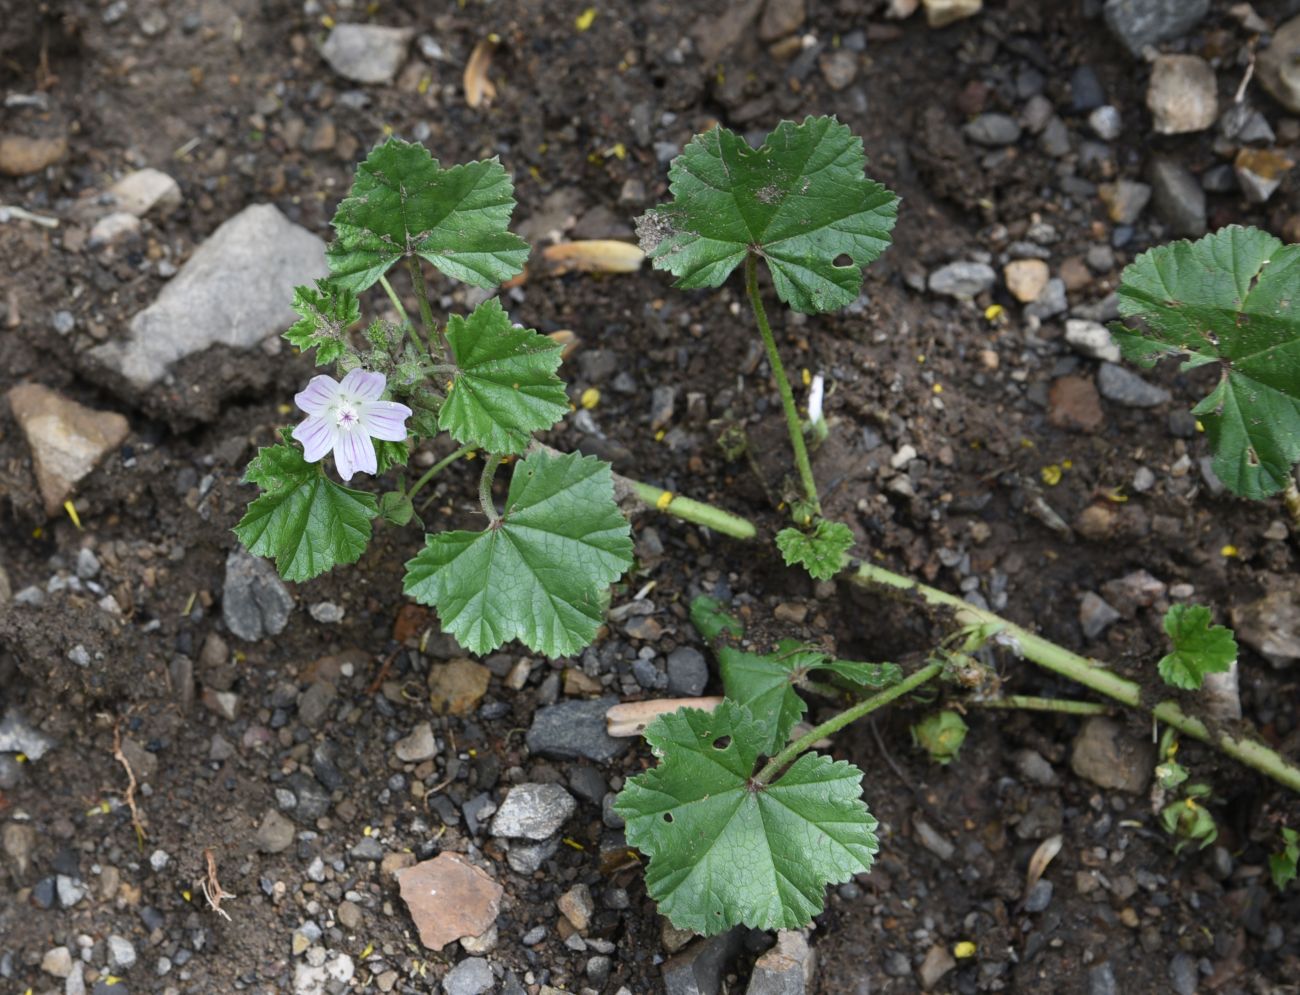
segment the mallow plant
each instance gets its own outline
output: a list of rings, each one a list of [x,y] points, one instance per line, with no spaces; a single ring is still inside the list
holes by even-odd
[[[739,268],[787,422],[797,480],[783,497],[791,519],[774,537],[783,560],[819,579],[837,577],[931,615],[944,636],[900,663],[842,660],[819,645],[748,637],[736,613],[706,596],[692,602],[690,617],[713,650],[725,696],[713,711],[687,707],[657,718],[643,730],[658,763],[627,780],[616,802],[630,844],[647,855],[646,889],[673,924],[708,935],[738,924],[762,928],[801,927],[822,909],[824,887],[870,869],[878,849],[877,824],[863,798],[863,771],[816,748],[848,724],[910,695],[930,714],[913,725],[913,740],[939,763],[958,765],[970,709],[1025,708],[1088,716],[1111,710],[1105,703],[1006,694],[999,656],[1033,663],[1120,704],[1148,712],[1167,729],[1165,760],[1172,764],[1178,734],[1205,742],[1298,792],[1300,768],[1246,731],[1197,716],[1202,684],[1234,666],[1236,643],[1203,606],[1174,605],[1164,621],[1172,649],[1153,667],[1171,691],[1153,697],[1143,685],[960,598],[850,554],[855,539],[848,524],[825,518],[807,449],[830,431],[821,411],[824,382],[811,377],[807,420],[802,418],[763,304],[762,266],[779,301],[804,314],[844,308],[860,293],[864,268],[888,246],[899,198],[866,176],[862,142],[832,118],[813,118],[780,124],[757,149],[721,126],[693,139],[669,169],[672,200],[637,221],[642,247],[685,288],[716,288]],[[552,657],[573,655],[597,637],[613,583],[632,565],[632,544],[615,492],[745,542],[757,529],[739,516],[614,474],[597,458],[557,452],[536,440],[569,412],[558,342],[514,323],[495,298],[436,322],[424,269],[488,290],[521,272],[528,246],[507,228],[514,201],[510,178],[496,159],[444,168],[421,146],[391,138],[368,155],[334,218],[327,277],[294,293],[298,320],[284,336],[326,368],[294,397],[301,417],[251,461],[246,479],[261,490],[234,531],[251,552],[270,557],[286,579],[301,581],[361,559],[376,521],[421,527],[419,494],[441,471],[469,466],[477,470],[481,528],[432,531],[406,565],[403,592],[436,610],[444,630],[473,653],[488,653],[511,639]],[[1128,356],[1146,364],[1169,352],[1219,373],[1212,394],[1197,406],[1222,481],[1236,493],[1259,499],[1288,488],[1300,448],[1300,327],[1291,311],[1295,249],[1251,229],[1227,229],[1203,240],[1152,249],[1124,270],[1116,335]],[[1206,842],[1215,828],[1202,803],[1211,793],[1170,766],[1162,775],[1177,806],[1161,813],[1162,824],[1182,841]],[[448,454],[418,474],[407,466],[416,448],[445,434]],[[363,295],[378,286],[394,316],[362,322]],[[410,317],[388,274],[405,268],[418,317]],[[837,706],[831,716],[808,726],[807,694]],[[378,493],[348,486],[360,478],[396,481]],[[504,466],[511,476],[502,501],[493,484]],[[1293,834],[1280,858],[1295,866]]]

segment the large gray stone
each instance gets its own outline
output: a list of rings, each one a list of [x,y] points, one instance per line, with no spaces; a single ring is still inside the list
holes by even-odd
[[[526,736],[526,744],[531,752],[553,759],[566,760],[584,758],[599,762],[607,762],[624,753],[631,745],[631,739],[610,737],[606,731],[605,712],[620,701],[617,697],[607,696],[599,699],[567,701],[539,709]]]
[[[1259,57],[1256,64],[1258,78],[1269,93],[1291,112],[1300,113],[1300,15],[1288,21],[1277,30],[1270,45]]]
[[[1265,595],[1248,603],[1233,606],[1232,621],[1237,638],[1276,667],[1288,666],[1300,659],[1300,583],[1291,575],[1267,574],[1265,578]]]
[[[1157,157],[1148,165],[1148,176],[1152,190],[1152,204],[1157,215],[1168,225],[1173,235],[1184,237],[1198,237],[1205,234],[1207,227],[1206,200],[1204,189],[1194,175],[1183,165],[1175,160]]]
[[[468,957],[460,962],[445,975],[442,981],[443,991],[448,995],[481,995],[491,990],[495,983],[495,978],[487,960],[480,957]]]
[[[493,820],[490,831],[493,836],[541,841],[553,836],[576,811],[577,803],[561,785],[528,783],[515,786],[510,789]]]
[[[1104,9],[1105,22],[1134,56],[1140,55],[1144,47],[1181,36],[1191,30],[1208,12],[1211,0],[1107,0]]]
[[[152,304],[131,320],[127,338],[98,345],[88,355],[123,378],[134,388],[145,391],[161,380],[175,363],[217,344],[247,350],[291,324],[295,317],[290,305],[294,287],[326,273],[323,240],[285,217],[274,205],[252,205],[221,225],[195,252]]]
[[[742,945],[744,929],[734,928],[725,933],[699,939],[663,964],[664,992],[668,995],[716,995],[720,990],[723,976]]]
[[[1136,794],[1144,791],[1152,773],[1155,756],[1154,746],[1148,741],[1132,733],[1111,719],[1103,716],[1092,716],[1085,721],[1073,745],[1071,760],[1072,770],[1078,775],[1106,789],[1117,789]]]
[[[388,84],[394,80],[405,59],[408,46],[414,32],[409,29],[348,23],[335,26],[321,49],[322,56],[336,73],[352,81],[365,84]]]
[[[277,635],[284,630],[294,606],[294,600],[269,561],[252,556],[241,548],[236,548],[228,555],[222,600],[223,618],[230,631],[241,639],[256,641],[268,636]]]
[[[776,945],[757,959],[745,995],[803,995],[810,990],[816,961],[815,953],[809,946],[806,938],[801,931],[783,930],[778,933]]]

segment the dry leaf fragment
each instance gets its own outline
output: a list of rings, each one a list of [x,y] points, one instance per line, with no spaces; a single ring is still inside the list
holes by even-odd
[[[1063,840],[1062,835],[1058,834],[1043,841],[1036,849],[1029,862],[1024,893],[1026,899],[1050,863],[1062,848]]]
[[[542,256],[552,268],[552,273],[559,274],[571,271],[613,273],[630,273],[638,270],[646,254],[635,244],[614,240],[597,239],[557,243],[542,250]]]
[[[549,333],[548,337],[555,342],[563,347],[562,361],[568,362],[581,346],[581,340],[572,330],[564,329]]]
[[[469,107],[476,109],[485,103],[489,104],[496,98],[497,90],[487,75],[498,40],[496,35],[490,35],[476,44],[465,67],[463,79],[466,100]]]
[[[671,713],[682,707],[689,707],[712,711],[723,701],[720,696],[648,700],[622,703],[611,707],[606,713],[607,734],[613,737],[627,737],[640,735],[650,723],[661,715]]]

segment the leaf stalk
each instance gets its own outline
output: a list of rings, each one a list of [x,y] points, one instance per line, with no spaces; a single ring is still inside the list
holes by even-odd
[[[484,515],[488,518],[490,523],[495,524],[500,518],[492,496],[492,485],[501,460],[495,454],[485,454],[485,460],[479,486],[479,498]]]
[[[413,485],[406,496],[412,500],[425,485],[443,470],[473,450],[473,446],[463,446],[429,467]]]

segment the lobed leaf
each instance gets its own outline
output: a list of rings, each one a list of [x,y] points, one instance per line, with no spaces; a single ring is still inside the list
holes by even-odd
[[[250,553],[273,558],[280,576],[292,581],[305,581],[339,565],[357,561],[367,546],[378,507],[373,495],[343,487],[324,476],[318,465],[306,463],[297,447],[282,444],[261,449],[248,468],[245,479],[261,486],[265,492],[251,503],[234,531]]]
[[[373,150],[358,168],[349,196],[340,203],[332,221],[337,237],[326,253],[334,284],[359,292],[371,286],[401,258],[422,257],[451,278],[488,289],[520,273],[528,255],[528,243],[506,229],[515,203],[511,179],[496,158],[443,168],[422,145],[391,138]]]
[[[1141,320],[1145,328],[1112,325],[1112,331],[1128,359],[1148,367],[1167,354],[1185,357],[1184,369],[1216,364],[1220,378],[1211,392],[1193,408],[1210,439],[1215,473],[1232,492],[1257,500],[1283,490],[1300,455],[1300,317],[1295,286],[1300,275],[1300,246],[1286,244],[1258,229],[1229,226],[1194,242],[1183,240],[1146,251],[1123,271],[1117,295],[1121,316]]]
[[[446,332],[458,368],[439,416],[439,425],[459,442],[499,454],[522,453],[528,448],[532,433],[547,430],[569,412],[568,399],[562,382],[556,374],[564,347],[533,330],[516,327],[496,298],[481,303],[467,319],[455,314],[449,318]]]
[[[1232,631],[1224,626],[1212,625],[1212,616],[1209,608],[1198,605],[1174,604],[1165,614],[1164,627],[1173,644],[1173,650],[1158,662],[1158,673],[1167,684],[1186,690],[1200,690],[1206,674],[1226,672],[1237,658],[1238,648]]]
[[[305,286],[295,287],[292,308],[300,317],[282,336],[301,351],[316,349],[316,365],[328,365],[337,361],[347,348],[346,330],[361,320],[358,297],[348,288],[334,286],[329,280],[317,280],[315,289]]]
[[[593,641],[603,616],[603,592],[633,563],[630,529],[615,503],[609,465],[592,457],[535,453],[516,464],[502,517],[480,532],[458,531],[426,536],[426,547],[406,564],[404,591],[419,602],[436,607],[444,629],[473,653],[488,653],[510,639],[518,639],[535,651],[554,657],[574,654]]]
[[[862,269],[888,248],[897,213],[898,196],[864,175],[866,160],[861,139],[832,117],[808,117],[800,124],[783,120],[756,150],[739,135],[721,126],[694,137],[669,168],[672,202],[650,210],[636,222],[639,240],[656,267],[673,273],[680,288],[718,287],[752,250],[766,261],[778,296],[798,312],[815,313],[841,308],[855,301],[863,280]]]
[[[855,542],[851,529],[845,524],[822,519],[818,521],[813,531],[809,533],[793,527],[782,529],[775,537],[776,544],[787,565],[802,565],[811,576],[818,580],[829,580],[841,569],[845,555]]]
[[[725,698],[713,713],[687,708],[654,720],[645,733],[661,764],[629,780],[615,802],[615,811],[626,820],[626,840],[649,857],[646,875],[647,891],[675,926],[709,936],[740,924],[759,929],[800,928],[822,911],[825,887],[869,870],[877,851],[876,822],[861,799],[861,770],[813,753],[804,754],[775,781],[762,787],[751,782],[764,734],[745,707]]]

